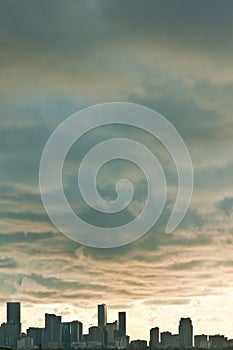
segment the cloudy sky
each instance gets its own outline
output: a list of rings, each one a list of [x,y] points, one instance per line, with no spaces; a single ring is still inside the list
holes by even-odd
[[[232,20],[233,2],[229,0],[174,0],[117,1],[109,0],[66,1],[1,0],[0,5],[0,240],[0,322],[5,321],[5,303],[10,300],[23,302],[22,318],[24,330],[28,325],[43,326],[45,312],[62,313],[64,322],[75,319],[83,320],[85,331],[90,324],[96,324],[96,304],[104,302],[108,305],[108,321],[115,321],[118,310],[127,310],[128,334],[133,338],[148,339],[150,327],[159,326],[161,330],[177,331],[179,317],[193,318],[194,333],[222,333],[233,339],[233,253],[233,191],[232,187],[233,161],[232,151],[233,147],[233,63]],[[128,137],[139,141],[158,154],[168,181],[168,197],[164,211],[159,221],[144,237],[129,245],[114,249],[96,249],[83,246],[70,240],[58,231],[50,221],[42,205],[38,182],[40,157],[49,136],[58,125],[70,115],[85,107],[109,101],[133,102],[152,108],[162,114],[176,127],[189,149],[194,169],[194,190],[189,210],[181,225],[171,234],[165,234],[165,227],[175,200],[176,173],[174,165],[160,144],[144,133],[124,127],[111,127],[93,131],[86,139],[72,147],[64,165],[64,186],[67,197],[79,214],[90,223],[106,227],[124,223],[136,216],[143,206],[145,185],[143,175],[135,166],[119,161],[103,170],[98,179],[99,190],[105,198],[114,198],[114,183],[123,176],[131,179],[135,186],[135,197],[125,213],[110,216],[97,213],[83,203],[75,182],[79,161],[90,146],[110,137]]]

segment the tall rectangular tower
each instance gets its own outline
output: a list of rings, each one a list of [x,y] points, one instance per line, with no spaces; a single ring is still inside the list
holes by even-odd
[[[74,342],[78,342],[82,340],[83,330],[83,324],[79,321],[76,320],[71,322],[71,343]]]
[[[53,314],[47,314],[46,312],[45,317],[45,347],[52,349],[57,349],[62,347],[62,333],[61,320],[61,316],[57,316]]]
[[[179,328],[179,346],[183,348],[188,347],[192,347],[193,345],[193,329],[192,322],[190,318],[182,318],[180,319]]]
[[[63,322],[61,323],[62,331],[62,336],[63,350],[69,350],[71,347],[71,323],[69,322]]]
[[[20,321],[21,316],[20,315],[20,303],[18,302],[7,302],[7,323],[13,323],[18,324],[22,323]]]
[[[159,328],[157,327],[155,327],[150,329],[150,342],[149,344],[150,348],[158,348],[159,346]]]
[[[125,336],[126,334],[126,312],[119,312],[118,314],[118,318],[119,334],[121,336]]]
[[[103,327],[106,325],[107,321],[107,308],[106,304],[100,304],[102,305],[98,305],[98,327],[104,328]]]
[[[21,334],[21,306],[20,302],[7,302],[7,329],[11,329],[8,327],[12,327],[10,328],[15,330],[14,331],[12,330],[10,331],[12,339],[13,337],[14,339],[14,344],[16,341],[16,344],[18,339],[19,341]]]

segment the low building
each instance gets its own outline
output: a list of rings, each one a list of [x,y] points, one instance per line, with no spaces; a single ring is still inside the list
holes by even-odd
[[[207,335],[203,334],[201,335],[195,335],[194,338],[194,347],[197,348],[201,348],[205,349],[208,348],[208,342]]]
[[[147,349],[147,341],[145,340],[141,340],[137,339],[139,340],[134,340],[130,342],[130,349],[135,350],[142,350]]]
[[[71,343],[71,349],[75,349],[73,350],[80,349],[102,349],[102,343],[100,342],[94,341],[90,341],[84,342],[86,341],[83,341],[79,342],[75,342]]]
[[[20,350],[30,350],[34,348],[34,345],[33,338],[26,336],[24,337],[23,337],[19,340],[17,342],[17,349]]]
[[[44,333],[45,329],[43,328],[41,328],[31,327],[27,329],[27,336],[33,339],[34,346],[38,348],[39,349],[43,348],[44,344]]]
[[[161,348],[164,349],[168,349],[166,348],[171,347],[171,345],[173,342],[172,337],[172,333],[167,331],[165,332],[161,332]]]
[[[228,346],[227,337],[226,337],[223,335],[210,335],[209,338],[210,347],[215,348],[223,348]]]

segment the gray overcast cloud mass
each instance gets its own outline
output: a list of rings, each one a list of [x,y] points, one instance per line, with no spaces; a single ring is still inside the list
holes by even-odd
[[[195,323],[195,332],[222,332],[232,338],[233,285],[232,281],[233,265],[232,254],[233,232],[232,216],[233,124],[233,63],[232,23],[233,2],[229,0],[123,1],[32,1],[1,0],[0,5],[0,182],[0,240],[1,244],[0,267],[1,302],[0,315],[2,322],[5,318],[4,302],[9,298],[22,301],[25,308],[23,319],[25,328],[32,315],[39,315],[34,325],[42,325],[44,311],[64,314],[64,321],[78,318],[87,325],[96,322],[96,304],[106,302],[109,306],[110,319],[114,319],[116,309],[126,309],[130,325],[128,331],[132,338],[147,338],[149,328],[159,324],[160,328],[176,332],[178,317],[191,316]],[[157,152],[168,179],[168,198],[163,216],[150,232],[134,244],[115,250],[105,251],[86,248],[65,238],[50,222],[41,203],[38,185],[38,172],[41,153],[50,134],[60,122],[81,108],[108,101],[128,101],[154,108],[172,122],[184,139],[189,149],[194,166],[195,186],[190,209],[181,225],[172,235],[164,236],[164,228],[174,203],[176,188],[176,171],[164,149],[148,135],[127,128],[96,130],[86,138],[93,144],[112,136],[127,135],[150,147],[153,152]],[[129,220],[141,210],[144,184],[142,174],[131,167],[125,169],[122,164],[119,168],[107,167],[99,180],[99,191],[107,198],[114,196],[114,183],[121,172],[137,185],[137,193],[130,208],[116,220]],[[64,181],[68,198],[78,212],[97,223],[108,223],[109,217],[99,218],[85,206],[73,189],[77,168],[81,157],[90,146],[82,139],[73,149],[65,164]],[[143,327],[139,326],[135,314],[140,318],[142,312],[145,318]]]

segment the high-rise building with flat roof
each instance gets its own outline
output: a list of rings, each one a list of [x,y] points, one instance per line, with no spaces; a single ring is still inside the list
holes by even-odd
[[[102,304],[98,305],[98,327],[104,327],[106,325],[107,321],[107,308],[106,304]]]
[[[71,326],[70,322],[63,322],[61,323],[62,331],[62,336],[63,350],[69,350],[71,346]]]
[[[80,342],[82,340],[83,332],[83,326],[82,322],[76,320],[71,322],[71,343],[74,342]]]
[[[61,320],[61,316],[57,316],[53,314],[47,314],[46,312],[45,317],[45,347],[52,349],[62,348],[63,347],[62,340],[62,333]]]
[[[118,315],[118,319],[119,335],[121,336],[125,336],[126,334],[126,312],[119,312]]]
[[[7,302],[7,320],[6,329],[7,337],[6,335],[7,341],[11,341],[9,339],[13,339],[11,340],[12,343],[7,345],[11,346],[16,347],[17,343],[17,342],[20,338],[21,334],[21,306],[20,302]]]
[[[18,302],[7,302],[7,323],[14,323],[19,324],[21,323],[20,318],[21,318],[20,314],[20,303]]]
[[[190,318],[182,318],[180,319],[179,328],[179,346],[182,347],[192,347],[193,343],[193,329],[192,322]]]
[[[159,346],[159,328],[157,327],[153,327],[155,328],[150,329],[150,340],[149,344],[150,348],[158,348]]]

